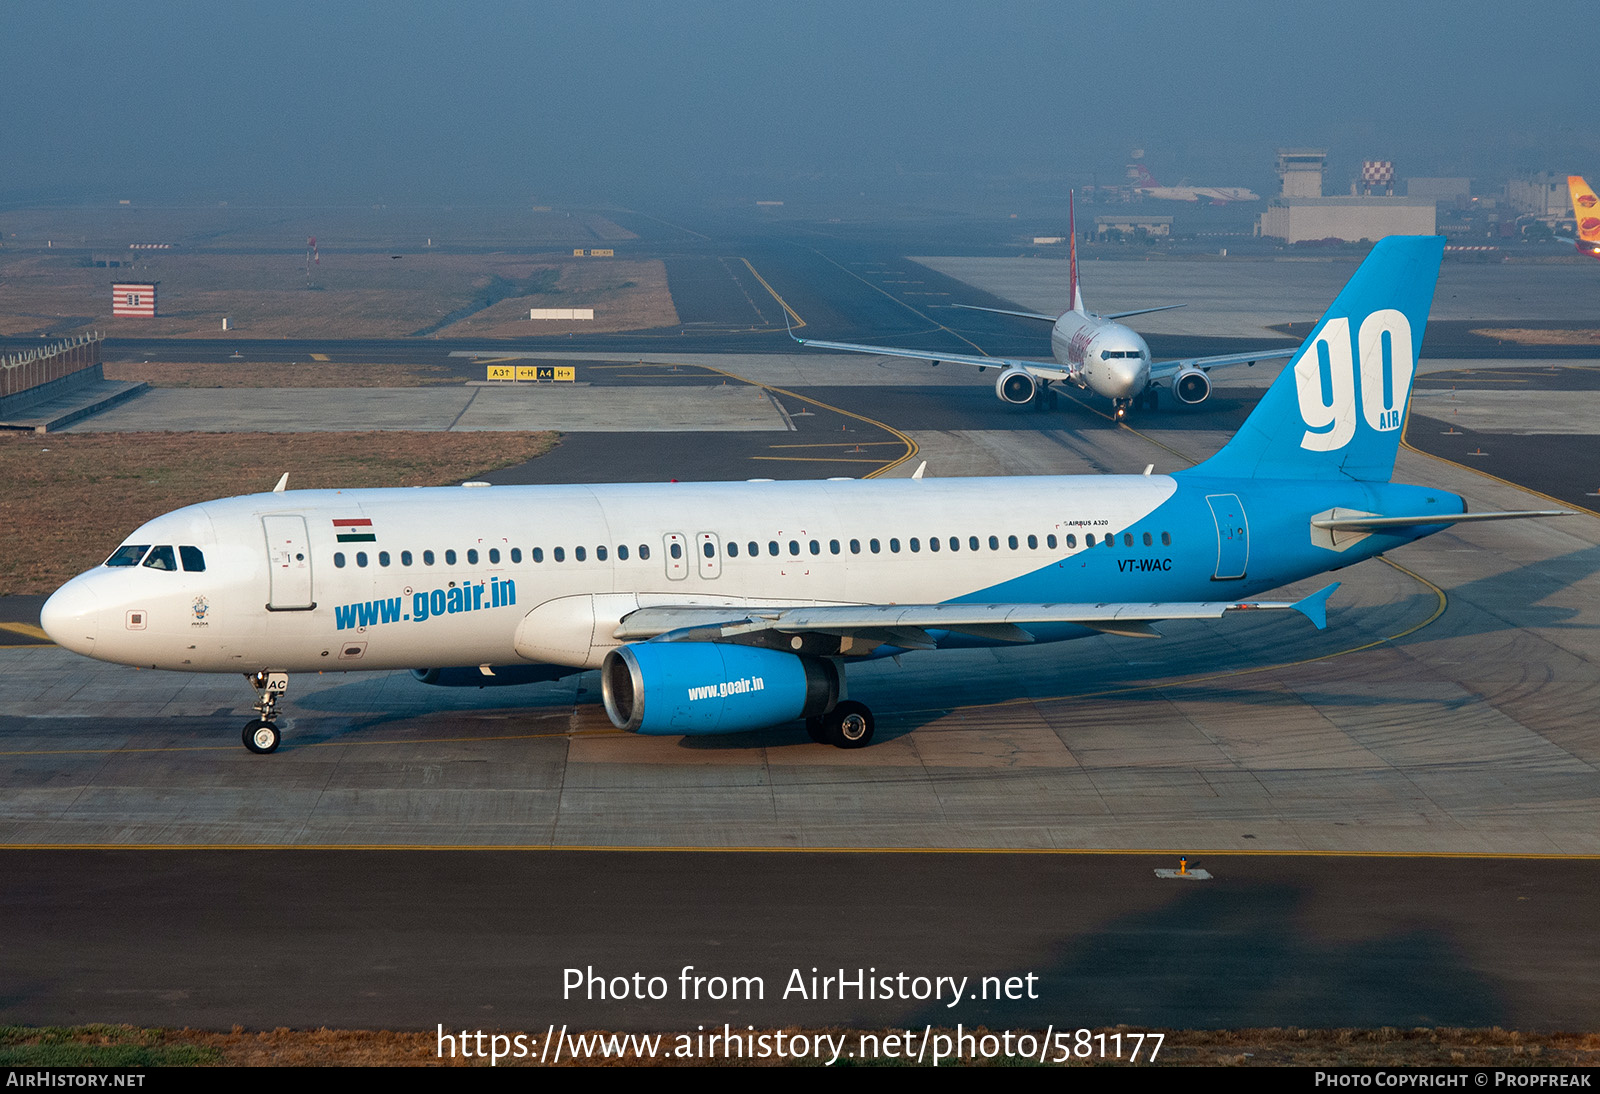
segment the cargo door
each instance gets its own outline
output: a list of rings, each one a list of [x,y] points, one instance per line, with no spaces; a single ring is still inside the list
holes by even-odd
[[[262,518],[268,554],[270,587],[267,608],[272,611],[312,610],[316,606],[313,598],[311,554],[305,521],[301,515],[269,515]]]

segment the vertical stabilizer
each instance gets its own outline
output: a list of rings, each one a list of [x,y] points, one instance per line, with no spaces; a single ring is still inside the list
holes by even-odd
[[[1440,266],[1444,239],[1432,236],[1383,238],[1373,249],[1238,432],[1220,452],[1188,473],[1210,477],[1389,480],[1392,474],[1418,356]]]
[[[1084,306],[1079,286],[1077,254],[1077,237],[1075,229],[1075,213],[1073,192],[1069,190],[1069,241],[1070,311],[1084,313]]]
[[[1600,243],[1600,201],[1593,190],[1581,176],[1568,176],[1569,191],[1574,211],[1578,238],[1581,243],[1592,244]]]

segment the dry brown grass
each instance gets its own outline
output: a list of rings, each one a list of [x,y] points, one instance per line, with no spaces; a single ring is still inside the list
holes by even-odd
[[[1537,329],[1515,328],[1482,328],[1469,331],[1473,335],[1524,345],[1600,345],[1600,329]]]
[[[347,364],[322,362],[276,363],[196,363],[118,362],[104,364],[104,374],[108,380],[146,382],[156,387],[193,388],[397,388],[461,383],[461,378],[446,366],[420,365]]]
[[[348,488],[444,485],[469,479],[485,471],[524,462],[548,451],[558,439],[554,433],[387,432],[266,434],[246,433],[0,434],[0,528],[6,529],[6,551],[0,554],[0,595],[48,593],[70,577],[101,562],[126,535],[144,521],[187,504],[232,495],[270,490],[283,472],[290,472],[290,488]]]
[[[1515,1068],[1588,1067],[1600,1062],[1600,1036],[1589,1034],[1528,1034],[1507,1030],[1427,1029],[1325,1030],[1265,1029],[1257,1030],[1168,1032],[1155,1063],[1159,1066],[1211,1066],[1368,1067],[1425,1066]],[[249,1033],[239,1028],[227,1033],[186,1030],[136,1030],[131,1027],[89,1027],[31,1032],[12,1028],[2,1040],[9,1046],[69,1042],[90,1047],[130,1039],[175,1056],[173,1063],[190,1057],[229,1066],[490,1066],[485,1059],[438,1058],[436,1033],[282,1029]],[[608,1061],[614,1066],[740,1065],[740,1061],[628,1058]],[[539,1066],[536,1060],[502,1060],[499,1066]],[[562,1066],[604,1065],[604,1060],[562,1061]],[[847,1034],[849,1047],[857,1043],[858,1031],[831,1030],[832,1035]],[[1103,1062],[1093,1057],[1071,1062],[1089,1067]],[[758,1060],[755,1065],[776,1066],[795,1061]],[[979,1060],[979,1064],[1027,1063],[1015,1060]],[[4,1061],[14,1066],[28,1062],[20,1056]],[[543,1037],[543,1029],[528,1034]]]
[[[176,251],[159,253],[128,269],[80,268],[72,256],[34,253],[8,257],[0,251],[0,336],[47,330],[58,335],[97,329],[113,337],[184,338],[384,338],[408,336],[484,299],[491,287],[497,294],[544,281],[553,269],[555,292],[513,296],[443,328],[442,335],[561,334],[568,329],[603,332],[676,324],[663,263],[657,260],[577,259],[567,254],[469,254],[411,253],[400,255],[327,253],[307,277],[303,255],[277,253],[249,255]],[[122,281],[158,281],[159,315],[153,319],[112,318],[110,284]],[[529,307],[591,307],[597,308],[597,320],[580,324],[541,323],[536,330],[526,316]],[[232,330],[225,336],[220,323],[230,317]]]

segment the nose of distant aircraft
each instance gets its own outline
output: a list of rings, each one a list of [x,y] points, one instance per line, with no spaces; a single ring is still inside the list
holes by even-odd
[[[1108,379],[1118,390],[1115,398],[1131,398],[1142,393],[1148,384],[1149,362],[1142,357],[1127,357],[1119,359],[1112,359],[1105,362]]]
[[[100,601],[88,582],[81,577],[72,580],[55,592],[43,605],[40,618],[41,626],[54,642],[68,650],[92,657],[97,631]]]

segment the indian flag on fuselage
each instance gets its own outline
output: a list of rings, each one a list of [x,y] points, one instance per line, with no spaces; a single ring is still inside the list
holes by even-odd
[[[367,518],[332,519],[338,543],[375,542],[376,538],[371,520]]]

